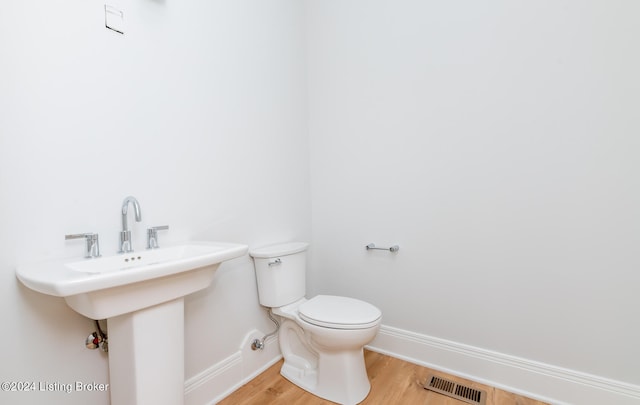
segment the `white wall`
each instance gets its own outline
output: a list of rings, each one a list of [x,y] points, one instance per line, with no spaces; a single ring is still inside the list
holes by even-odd
[[[639,386],[638,303],[640,220],[638,106],[640,59],[636,42],[638,5],[631,2],[470,2],[325,0],[302,2],[283,0],[109,2],[125,11],[125,36],[104,29],[103,2],[73,0],[57,2],[5,1],[0,17],[0,309],[4,324],[0,340],[0,381],[107,382],[106,356],[83,348],[84,339],[95,327],[56,298],[40,295],[22,287],[13,275],[17,264],[51,257],[80,255],[82,241],[64,242],[66,232],[99,231],[104,255],[116,251],[122,198],[132,193],[142,203],[143,223],[132,226],[140,248],[146,226],[168,224],[172,228],[159,236],[162,244],[192,239],[224,240],[258,246],[282,240],[312,240],[309,291],[344,294],[369,300],[383,309],[385,327],[408,331],[414,335],[534,361]],[[246,257],[222,265],[212,287],[189,298],[186,304],[186,377],[191,380],[237,357],[238,346],[249,331],[272,327],[257,304],[252,262]],[[107,393],[0,393],[1,403],[108,404]],[[398,255],[363,250],[368,242],[401,245]]]
[[[219,240],[259,246],[290,239],[310,239],[310,204],[302,5],[291,0],[177,1],[109,1],[124,11],[125,34],[121,36],[104,28],[104,2],[82,0],[54,1],[3,1],[0,23],[0,311],[3,322],[0,338],[0,381],[109,382],[106,355],[84,349],[84,338],[95,329],[91,321],[73,312],[60,298],[41,295],[24,288],[15,277],[16,265],[57,256],[81,256],[83,241],[64,241],[64,234],[91,231],[100,233],[102,253],[108,255],[116,252],[123,197],[133,194],[140,202],[144,221],[133,226],[135,248],[144,249],[144,231],[147,226],[169,224],[171,230],[160,233],[160,244],[170,245],[185,240]],[[211,288],[186,299],[186,379],[236,353],[245,335],[254,329],[269,330],[273,327],[257,303],[252,261],[247,256],[222,265]],[[108,404],[108,393],[0,393],[0,403],[25,404],[45,403]]]
[[[484,1],[458,1],[310,0],[308,12],[313,257],[310,278],[311,291],[349,295],[367,300],[382,308],[385,325],[426,336],[630,384],[640,385],[639,349],[640,221],[640,53],[638,45],[640,4],[626,1]],[[371,242],[381,245],[400,244],[400,253],[365,252],[364,246]],[[487,372],[481,377],[501,383]]]

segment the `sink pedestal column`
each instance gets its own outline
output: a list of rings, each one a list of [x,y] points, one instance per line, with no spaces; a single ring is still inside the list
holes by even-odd
[[[139,405],[143,404],[164,405],[184,405],[184,300],[181,298],[140,310],[108,319],[110,392],[111,396],[111,405]]]

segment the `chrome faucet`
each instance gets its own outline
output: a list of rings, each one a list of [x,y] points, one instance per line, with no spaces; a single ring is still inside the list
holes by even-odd
[[[73,234],[65,235],[65,240],[73,239],[77,239],[84,238],[86,242],[85,253],[84,258],[95,258],[100,257],[99,238],[98,233],[84,233],[82,234]]]
[[[166,230],[170,229],[168,225],[165,225],[161,226],[155,226],[147,229],[147,249],[154,249],[159,248],[158,241],[157,231],[162,230]]]
[[[139,204],[137,200],[133,196],[129,196],[124,199],[121,210],[122,214],[122,230],[120,233],[120,249],[117,253],[127,253],[133,251],[131,237],[131,232],[128,228],[128,209],[129,203],[132,203],[135,213],[135,218],[136,222],[141,222],[141,212]]]

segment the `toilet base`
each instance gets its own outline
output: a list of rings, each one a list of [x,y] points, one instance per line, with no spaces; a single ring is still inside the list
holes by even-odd
[[[318,362],[318,370],[331,370],[330,373],[319,373],[314,369],[304,369],[287,363],[286,359],[281,369],[281,374],[288,380],[303,389],[319,397],[339,404],[354,405],[363,401],[367,396],[371,387],[366,371],[363,351],[347,352],[320,355]]]
[[[336,403],[351,405],[358,404],[366,398],[371,388],[367,374],[364,359],[363,346],[375,336],[377,328],[372,330],[350,331],[347,336],[356,336],[356,342],[349,342],[349,339],[342,339],[343,345],[326,341],[326,336],[322,336],[322,332],[343,335],[348,331],[332,330],[321,331],[310,325],[306,326],[315,330],[315,334],[310,331],[306,331],[294,322],[287,320],[282,324],[279,334],[280,345],[284,359],[284,363],[281,369],[281,375],[299,387],[319,397]]]

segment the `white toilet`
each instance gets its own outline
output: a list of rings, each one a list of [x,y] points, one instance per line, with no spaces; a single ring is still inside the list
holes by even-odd
[[[319,397],[341,404],[357,404],[366,398],[371,389],[364,362],[363,347],[375,338],[381,322],[381,311],[373,305],[356,299],[338,296],[320,295],[310,299],[305,298],[305,283],[307,243],[289,243],[252,250],[249,254],[254,257],[260,305],[271,308],[273,313],[285,319],[281,326],[278,334],[280,346],[284,359],[281,374],[296,385]]]

